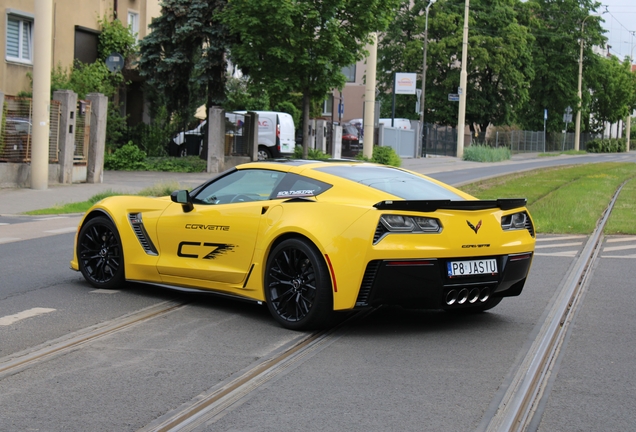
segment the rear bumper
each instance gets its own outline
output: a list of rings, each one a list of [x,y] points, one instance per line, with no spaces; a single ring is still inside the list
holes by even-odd
[[[449,277],[446,270],[448,261],[460,260],[463,258],[443,259],[396,260],[376,260],[368,263],[355,305],[356,309],[378,306],[382,304],[398,304],[402,306],[433,309],[468,307],[474,305],[468,302],[459,305],[456,300],[449,304],[455,295],[465,289],[469,292],[479,292],[482,296],[497,297],[516,296],[521,293],[530,268],[533,254],[529,252],[521,254],[493,256],[482,258],[496,258],[499,271],[497,274],[457,277]]]

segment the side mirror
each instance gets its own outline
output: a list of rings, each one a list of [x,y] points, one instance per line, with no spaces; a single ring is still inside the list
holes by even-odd
[[[185,213],[192,211],[194,208],[191,198],[187,190],[178,190],[171,193],[171,201],[177,203],[182,204],[183,210]]]

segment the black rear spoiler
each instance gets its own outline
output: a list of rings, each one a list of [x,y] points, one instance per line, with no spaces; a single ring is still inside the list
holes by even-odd
[[[527,201],[525,198],[514,198],[510,199],[484,200],[464,200],[460,201],[444,200],[415,200],[381,201],[373,206],[380,210],[397,210],[408,211],[431,212],[441,209],[458,210],[482,210],[498,208],[502,210],[508,210],[525,206]]]

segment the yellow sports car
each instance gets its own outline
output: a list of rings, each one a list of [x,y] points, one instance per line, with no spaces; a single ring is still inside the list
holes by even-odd
[[[398,168],[355,161],[287,161],[245,163],[191,190],[178,190],[169,197],[114,196],[100,201],[89,210],[79,225],[71,268],[81,271],[87,281],[98,288],[120,288],[127,280],[177,288],[199,289],[266,303],[273,317],[283,326],[292,329],[317,328],[328,324],[336,311],[348,311],[388,304],[462,312],[484,311],[497,305],[503,297],[520,295],[529,271],[535,244],[534,226],[523,199],[479,200],[452,187],[422,175]]]

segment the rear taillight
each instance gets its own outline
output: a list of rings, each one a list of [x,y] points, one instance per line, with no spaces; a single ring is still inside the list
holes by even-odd
[[[279,138],[280,138],[280,124],[277,124],[276,131],[276,137]]]

